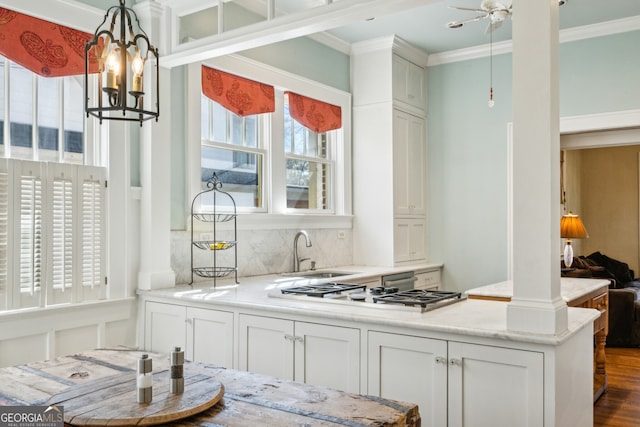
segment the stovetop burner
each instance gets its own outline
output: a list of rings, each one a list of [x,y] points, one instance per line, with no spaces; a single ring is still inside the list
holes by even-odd
[[[316,297],[322,297],[334,294],[340,294],[343,292],[360,290],[364,291],[366,289],[366,285],[360,284],[336,283],[328,283],[324,284],[316,284],[304,286],[298,286],[280,290],[284,294],[298,294]]]
[[[427,307],[427,305],[436,303],[450,299],[461,299],[461,293],[457,292],[424,290],[422,289],[412,289],[391,294],[381,295],[372,297],[374,302],[401,304],[409,306],[419,306],[423,308]]]
[[[375,287],[369,288],[369,291],[371,295],[378,295],[391,294],[395,293],[399,291],[399,287],[392,287],[378,286],[380,287]]]

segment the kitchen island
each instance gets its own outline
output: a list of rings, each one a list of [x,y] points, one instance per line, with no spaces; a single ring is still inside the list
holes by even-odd
[[[601,314],[594,322],[593,330],[595,343],[594,354],[594,403],[607,389],[607,380],[605,348],[608,331],[608,310],[609,302],[608,291],[610,283],[608,279],[596,279],[578,280],[564,277],[561,281],[561,296],[568,306],[590,308],[597,309]],[[510,280],[465,291],[469,298],[509,302],[513,294],[513,284]]]
[[[281,289],[298,285],[328,281],[285,275],[242,278],[239,286],[218,283],[216,288],[204,284],[193,288],[186,286],[140,293],[140,346],[151,351],[165,351],[175,345],[184,344],[187,358],[349,392],[418,403],[425,426],[491,425],[496,426],[522,425],[523,419],[531,426],[590,425],[592,418],[592,324],[599,315],[597,310],[569,307],[569,331],[560,335],[531,334],[507,329],[506,304],[496,301],[464,300],[430,311],[403,310],[355,302],[335,301],[306,297],[284,298],[277,296]],[[355,283],[383,273],[362,267],[352,267],[353,275],[331,279]]]

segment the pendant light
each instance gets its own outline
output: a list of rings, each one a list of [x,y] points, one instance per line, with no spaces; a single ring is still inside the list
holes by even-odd
[[[87,42],[85,49],[85,112],[98,118],[101,125],[103,120],[115,120],[138,121],[142,127],[142,122],[153,118],[157,121],[159,114],[159,79],[158,50],[151,44],[147,35],[141,27],[137,16],[133,10],[125,6],[125,0],[119,0],[119,6],[114,6],[108,9],[102,23],[96,30],[92,39]],[[93,94],[89,94],[89,63],[97,60],[98,66],[97,83]]]

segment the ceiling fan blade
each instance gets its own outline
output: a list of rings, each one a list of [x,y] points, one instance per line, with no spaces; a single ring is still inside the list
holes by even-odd
[[[454,9],[466,11],[471,11],[481,13],[485,13],[486,11],[486,10],[474,8],[470,8],[454,6],[448,6],[449,8]]]
[[[459,28],[463,26],[463,25],[471,22],[475,22],[486,18],[489,17],[489,13],[472,18],[466,20],[449,22],[447,25],[450,28]]]

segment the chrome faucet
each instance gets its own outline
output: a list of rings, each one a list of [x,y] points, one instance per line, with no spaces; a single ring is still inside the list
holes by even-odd
[[[302,230],[297,233],[294,238],[293,253],[293,272],[300,272],[300,263],[303,261],[310,259],[311,258],[299,258],[298,251],[298,240],[300,236],[305,236],[306,247],[311,247],[312,245],[311,241],[306,231]]]

